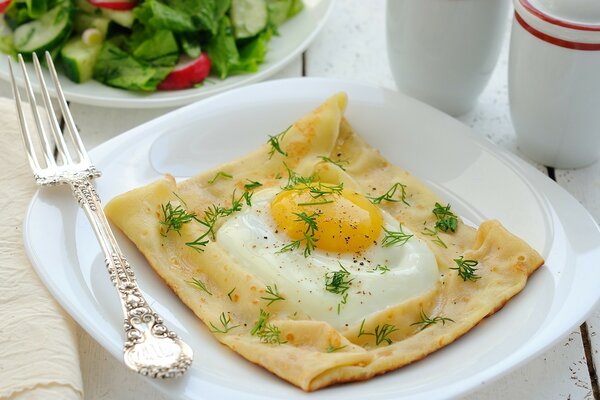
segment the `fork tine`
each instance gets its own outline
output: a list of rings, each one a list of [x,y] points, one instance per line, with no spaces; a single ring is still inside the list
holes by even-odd
[[[48,167],[55,167],[56,163],[53,154],[53,150],[49,143],[46,131],[41,120],[30,79],[29,78],[24,60],[21,54],[19,54],[18,58],[24,77],[27,95],[38,132],[39,137],[41,138],[44,158]]]
[[[47,50],[45,54],[51,77],[52,77],[57,94],[59,104],[68,130],[72,141],[74,143],[81,162],[91,163],[80,136],[67,104],[65,97],[60,84],[59,79],[50,54]]]
[[[9,55],[8,59],[8,63],[12,89],[19,118],[19,123],[23,141],[26,151],[28,160],[31,168],[35,174],[39,173],[40,168],[34,146],[33,145],[28,127],[23,113],[21,97],[18,88],[14,74],[11,59]]]
[[[42,90],[42,95],[51,130],[60,155],[61,155],[64,163],[72,163],[72,159],[70,153],[63,136],[60,127],[55,111],[50,98],[46,83],[45,82],[38,57],[36,53],[33,53],[33,58],[36,74]]]

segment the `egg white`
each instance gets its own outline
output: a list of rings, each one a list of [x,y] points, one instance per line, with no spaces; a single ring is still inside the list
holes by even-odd
[[[439,273],[435,257],[426,244],[414,235],[402,246],[381,247],[383,232],[376,244],[360,254],[343,254],[328,252],[317,249],[305,258],[302,247],[296,251],[280,252],[281,248],[292,241],[284,232],[280,232],[271,216],[270,203],[280,189],[274,188],[256,192],[252,198],[252,205],[229,217],[219,229],[215,240],[250,273],[262,280],[266,286],[276,285],[280,293],[288,303],[287,310],[300,310],[313,319],[325,321],[337,329],[356,323],[371,314],[431,290],[439,280]],[[340,263],[351,274],[347,279],[352,279],[346,302],[342,305],[342,295],[326,291],[326,274],[341,270]],[[380,209],[384,222],[384,228],[397,232],[399,224],[392,216]],[[389,272],[376,268],[381,265],[388,266]],[[405,234],[413,233],[403,226]]]

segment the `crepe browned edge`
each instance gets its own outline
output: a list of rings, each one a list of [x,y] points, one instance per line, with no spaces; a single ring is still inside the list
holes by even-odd
[[[438,232],[437,237],[424,234],[424,228],[434,228],[436,219],[432,212],[436,203],[447,204],[408,172],[392,165],[357,135],[343,117],[346,101],[345,94],[338,94],[297,122],[281,138],[280,145],[287,155],[276,152],[270,155],[271,146],[266,144],[247,156],[179,183],[170,177],[116,197],[106,207],[107,215],[135,244],[158,274],[196,315],[210,328],[224,314],[238,327],[224,334],[214,333],[217,339],[244,357],[305,390],[310,391],[341,382],[364,380],[419,360],[460,337],[487,316],[493,314],[524,287],[528,276],[544,263],[542,257],[522,240],[510,233],[496,220],[485,221],[476,230],[460,221],[455,233]],[[267,306],[263,298],[268,283],[244,270],[243,260],[233,260],[215,241],[208,244],[203,252],[198,252],[185,245],[204,232],[200,224],[186,224],[179,234],[161,232],[161,205],[172,202],[200,215],[211,204],[229,204],[234,189],[240,194],[249,180],[262,182],[264,188],[284,186],[288,167],[302,175],[317,173],[325,182],[344,182],[346,189],[365,194],[380,194],[396,182],[406,185],[408,206],[400,201],[380,205],[428,245],[435,255],[440,273],[439,284],[428,293],[388,307],[338,331],[325,322],[312,320],[301,310],[279,301]],[[265,344],[250,333],[262,308],[271,314],[270,322],[280,329],[284,344]],[[459,256],[478,261],[477,270],[480,279],[463,281],[451,267]],[[358,335],[362,325],[364,332],[373,332],[376,326],[390,324],[398,329],[390,335],[393,344],[374,345],[372,336]],[[422,311],[431,316],[443,316],[455,322],[435,323],[422,330],[416,324]],[[320,156],[349,160],[344,170],[322,160]],[[199,290],[189,283],[195,278],[203,281],[211,294]],[[234,179],[221,179],[208,184],[219,170],[232,175]]]

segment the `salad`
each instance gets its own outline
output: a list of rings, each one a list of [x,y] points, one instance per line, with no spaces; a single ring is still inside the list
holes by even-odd
[[[60,62],[65,75],[74,82],[80,83],[93,79],[110,86],[134,91],[177,90],[201,85],[209,73],[222,79],[231,75],[256,72],[263,61],[268,49],[267,45],[273,34],[277,35],[279,26],[302,10],[302,0],[0,0],[3,27],[0,36],[0,51],[13,55],[20,53],[29,60],[33,54],[48,51]]]

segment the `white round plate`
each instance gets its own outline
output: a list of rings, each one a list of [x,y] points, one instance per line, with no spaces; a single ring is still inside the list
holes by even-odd
[[[299,78],[257,84],[230,91],[182,108],[127,132],[92,150],[91,157],[104,174],[97,182],[99,195],[106,201],[123,192],[155,180],[168,170],[181,178],[234,159],[250,151],[338,91],[348,92],[349,103],[346,115],[356,131],[394,163],[407,169],[429,184],[467,220],[476,223],[489,218],[499,219],[507,228],[530,243],[548,260],[530,279],[525,289],[503,308],[454,343],[409,366],[363,382],[340,385],[307,394],[250,363],[216,341],[201,322],[189,311],[154,273],[132,244],[119,234],[120,241],[151,304],[194,350],[196,362],[182,380],[150,382],[172,399],[391,399],[442,399],[462,395],[526,362],[565,336],[585,318],[600,297],[597,284],[600,280],[600,234],[596,224],[582,206],[551,180],[516,157],[498,148],[464,125],[434,109],[396,92],[335,80]],[[122,359],[122,320],[116,293],[109,281],[103,260],[92,231],[65,187],[43,189],[33,198],[25,223],[25,246],[38,273],[54,296],[84,329],[117,358]]]
[[[334,6],[334,0],[303,0],[304,6],[303,11],[284,23],[279,29],[280,36],[274,36],[268,45],[269,50],[264,63],[260,66],[258,72],[254,73],[232,76],[222,80],[212,75],[202,87],[172,91],[160,91],[149,93],[134,92],[110,87],[93,80],[82,84],[75,83],[61,75],[61,84],[67,100],[90,105],[120,108],[145,108],[172,107],[191,103],[205,97],[247,84],[261,81],[271,76],[282,69],[307,48],[323,27]],[[0,57],[0,78],[10,82],[7,57]],[[30,77],[36,76],[32,65],[28,63],[28,72]],[[50,82],[49,74],[45,73],[46,82]],[[24,82],[19,76],[18,83],[23,86]]]

